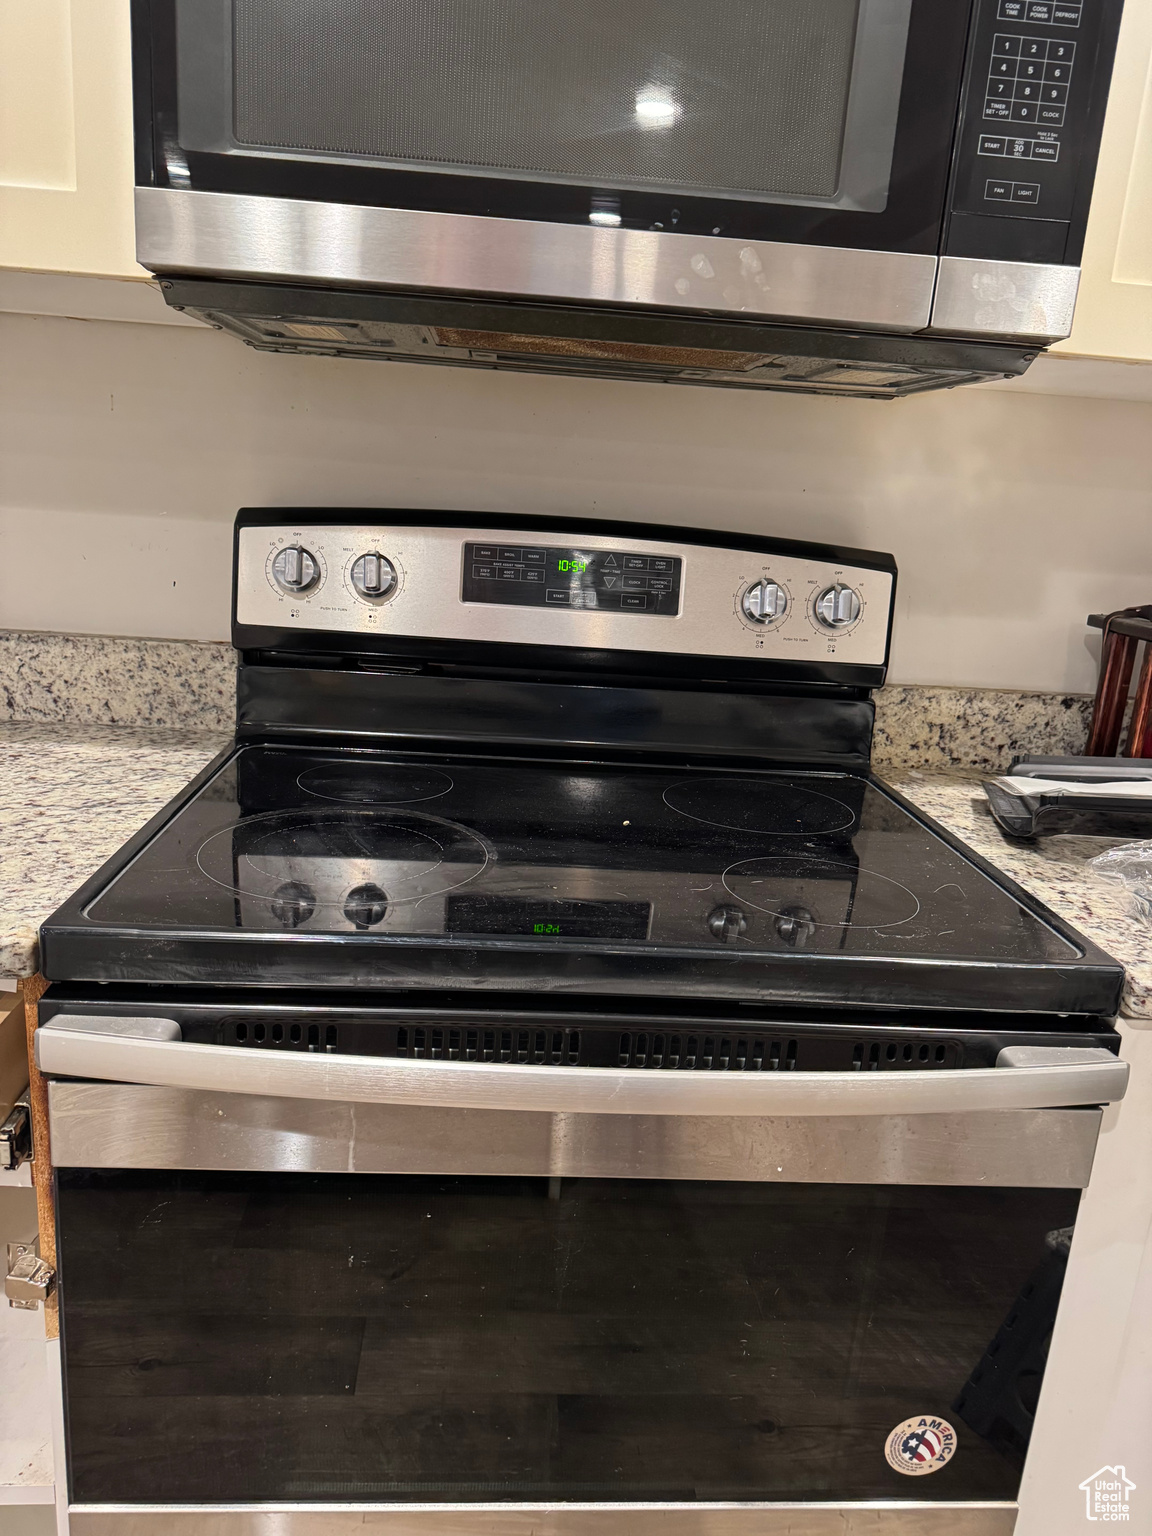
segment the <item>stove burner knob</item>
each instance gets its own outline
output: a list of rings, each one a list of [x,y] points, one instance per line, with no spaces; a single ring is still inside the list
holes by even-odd
[[[742,909],[733,905],[717,906],[708,916],[707,925],[713,936],[725,942],[743,935],[747,927],[747,918]]]
[[[789,601],[785,591],[777,582],[767,579],[762,579],[749,585],[742,594],[741,605],[745,617],[755,624],[767,624],[779,618],[786,610]]]
[[[291,545],[279,549],[272,561],[272,575],[282,590],[291,595],[305,594],[318,584],[320,573],[319,562],[312,552],[300,545]]]
[[[812,912],[801,906],[786,908],[776,916],[774,926],[779,937],[790,947],[803,948],[816,932],[816,925]]]
[[[295,929],[310,918],[315,911],[316,901],[315,894],[309,886],[301,882],[292,881],[281,885],[274,893],[271,904],[272,913],[285,927]]]
[[[396,572],[393,563],[378,552],[374,551],[359,556],[352,564],[350,578],[354,589],[362,597],[374,600],[382,600],[391,594],[396,584]]]
[[[817,597],[814,606],[815,617],[825,627],[831,629],[845,628],[855,623],[862,609],[862,603],[858,593],[850,587],[838,583],[823,590]]]
[[[344,917],[359,931],[364,931],[380,923],[386,915],[388,908],[388,900],[385,892],[375,883],[367,883],[352,890],[346,898],[343,909]]]

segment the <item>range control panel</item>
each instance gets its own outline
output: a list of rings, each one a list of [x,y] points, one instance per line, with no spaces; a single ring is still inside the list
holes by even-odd
[[[301,524],[241,526],[238,534],[236,624],[266,631],[319,632],[729,657],[884,666],[886,659],[894,577],[892,570],[840,563],[814,545],[812,556],[639,539],[565,534],[562,524],[546,534],[464,528]]]
[[[1066,222],[1072,215],[1097,68],[1105,0],[980,0],[957,162],[957,177],[952,203],[953,211]]]

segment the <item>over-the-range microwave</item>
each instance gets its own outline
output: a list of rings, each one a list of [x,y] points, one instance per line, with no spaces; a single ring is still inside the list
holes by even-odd
[[[133,0],[137,255],[176,304],[262,349],[886,397],[1023,372],[1041,348],[1069,333],[1122,0],[708,0],[203,0]]]

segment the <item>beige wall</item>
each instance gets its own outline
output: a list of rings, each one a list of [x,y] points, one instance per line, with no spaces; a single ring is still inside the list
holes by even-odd
[[[231,518],[240,504],[477,508],[632,517],[839,542],[893,551],[901,569],[893,681],[1090,691],[1096,655],[1083,623],[1089,610],[1152,601],[1152,404],[964,389],[894,404],[497,374],[443,368],[262,355],[206,329],[4,315],[0,324],[0,627],[224,639],[228,626]]]

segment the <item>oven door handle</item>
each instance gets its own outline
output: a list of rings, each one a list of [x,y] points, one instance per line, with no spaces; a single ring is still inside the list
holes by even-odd
[[[300,1099],[558,1113],[709,1116],[896,1115],[1047,1108],[1110,1103],[1125,1096],[1129,1065],[1102,1048],[1010,1047],[1000,1050],[995,1068],[826,1072],[647,1070],[416,1060],[184,1043],[178,1022],[169,1019],[58,1014],[35,1033],[35,1060],[45,1074],[190,1089]]]

